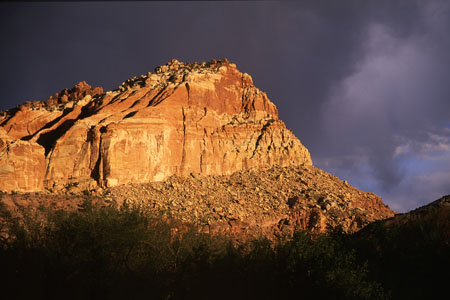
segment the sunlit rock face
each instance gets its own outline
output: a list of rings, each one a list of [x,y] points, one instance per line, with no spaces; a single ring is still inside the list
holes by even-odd
[[[4,191],[39,191],[43,189],[43,184],[45,172],[45,163],[44,148],[37,143],[11,139],[3,128],[0,128],[0,188]]]
[[[101,88],[93,88],[83,81],[70,90],[65,90],[43,102],[30,102],[0,115],[0,191],[24,191],[57,190],[74,184],[86,189],[98,186],[109,187],[129,183],[161,181],[172,175],[185,175],[198,172],[203,175],[228,175],[240,170],[278,166],[312,165],[309,152],[278,117],[277,109],[264,92],[255,87],[249,75],[238,71],[235,65],[225,60],[216,60],[206,63],[186,64],[173,60],[166,65],[156,68],[154,72],[127,80],[116,90],[104,93]]]

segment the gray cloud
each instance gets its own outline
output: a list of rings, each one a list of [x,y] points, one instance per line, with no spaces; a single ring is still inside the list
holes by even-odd
[[[450,10],[448,1],[345,1],[247,2],[210,2],[58,3],[0,3],[0,33],[5,41],[0,50],[2,92],[0,111],[10,108],[27,100],[43,99],[82,80],[107,89],[114,88],[130,76],[143,74],[173,58],[185,61],[200,61],[226,57],[237,64],[240,70],[251,74],[256,85],[266,92],[279,109],[280,116],[310,150],[315,164],[361,188],[381,194],[389,204],[405,210],[419,203],[434,200],[431,186],[421,192],[424,196],[415,202],[401,203],[410,192],[407,186],[413,179],[427,181],[420,174],[421,170],[430,178],[442,178],[450,168],[425,170],[430,161],[423,156],[425,148],[417,146],[429,143],[431,134],[440,134],[443,127],[450,125],[450,34]],[[408,144],[408,151],[399,156],[397,152]],[[450,191],[443,182],[442,184],[438,191]],[[406,162],[415,167],[403,168]],[[431,198],[425,199],[427,190]]]
[[[450,70],[442,66],[449,65],[449,38],[445,33],[450,29],[448,15],[449,7],[437,6],[433,1],[429,7],[422,7],[420,29],[408,35],[396,35],[389,29],[388,24],[374,23],[370,25],[364,49],[365,58],[360,62],[358,69],[334,87],[326,101],[322,111],[322,122],[327,139],[334,149],[323,156],[334,155],[337,161],[341,155],[354,153],[357,145],[365,147],[364,155],[378,185],[374,185],[375,191],[385,196],[387,202],[404,209],[413,208],[396,202],[400,197],[388,198],[393,192],[400,194],[398,185],[406,178],[411,183],[411,169],[407,173],[402,169],[399,161],[394,158],[399,148],[399,140],[404,139],[416,144],[420,143],[432,133],[441,129],[450,118],[450,94],[448,82]],[[419,155],[415,152],[409,152],[410,160]],[[425,166],[415,164],[419,170]],[[450,184],[447,184],[447,193],[450,192]],[[434,194],[429,184],[430,196]],[[403,185],[404,194],[409,190]],[[361,168],[368,167],[362,163]]]

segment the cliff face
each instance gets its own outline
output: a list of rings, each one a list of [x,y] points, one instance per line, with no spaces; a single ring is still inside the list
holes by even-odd
[[[7,191],[34,191],[43,189],[43,183],[45,172],[45,163],[44,148],[36,143],[32,143],[20,140],[16,140],[7,135],[4,129],[0,127],[0,190]]]
[[[104,94],[101,88],[92,88],[83,81],[71,90],[65,90],[44,102],[29,102],[0,116],[0,191],[40,191],[44,189],[56,190],[73,185],[88,189],[97,186],[110,187],[122,184],[161,181],[172,175],[186,175],[192,173],[207,175],[228,175],[238,171],[256,167],[312,165],[309,152],[278,117],[277,109],[267,96],[253,85],[251,77],[238,71],[235,65],[223,60],[199,64],[186,64],[173,60],[166,65],[157,68],[154,73],[132,78],[122,84],[118,89]]]

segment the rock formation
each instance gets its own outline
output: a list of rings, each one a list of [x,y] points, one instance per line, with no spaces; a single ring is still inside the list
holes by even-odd
[[[208,63],[186,64],[173,60],[166,65],[156,68],[154,72],[127,80],[116,90],[103,93],[102,88],[93,88],[83,81],[70,90],[65,90],[43,102],[29,102],[0,115],[0,190],[25,192],[49,190],[54,191],[75,185],[83,189],[118,186],[122,184],[161,181],[172,175],[187,175],[191,173],[206,175],[229,175],[237,171],[253,168],[267,168],[273,166],[285,166],[312,165],[309,152],[278,117],[277,109],[264,93],[255,87],[249,75],[238,71],[235,65],[225,60],[214,60]]]
[[[194,223],[207,232],[266,234],[289,232],[296,228],[320,233],[341,225],[345,232],[354,232],[375,220],[391,217],[393,213],[375,194],[363,192],[327,173],[314,167],[308,151],[278,117],[277,109],[264,93],[255,87],[249,75],[238,71],[235,65],[225,60],[188,64],[173,60],[166,65],[156,68],[154,72],[127,80],[118,89],[104,93],[101,88],[93,88],[83,81],[70,90],[64,90],[45,101],[28,102],[0,115],[0,191],[39,192],[46,191],[51,193],[23,194],[0,194],[1,202],[13,210],[18,207],[47,205],[74,210],[86,195],[101,203],[140,203],[162,215],[188,223]]]
[[[407,229],[415,228],[412,230],[421,231],[417,234],[427,234],[437,239],[448,247],[450,247],[450,195],[446,195],[441,198],[421,207],[415,209],[406,213],[398,214],[391,218],[381,221],[380,222],[390,228],[399,228]],[[373,229],[369,227],[367,230],[369,232]],[[417,230],[418,227],[421,230]]]
[[[142,184],[129,184],[111,188],[103,195],[103,199],[117,203],[130,202],[149,206],[157,215],[161,214],[201,226],[207,232],[219,232],[239,234],[263,234],[269,237],[278,233],[292,233],[293,229],[300,229],[315,233],[324,233],[340,225],[345,232],[355,232],[373,221],[393,216],[393,212],[375,194],[363,192],[336,177],[313,166],[280,167],[275,166],[269,169],[259,170],[252,169],[236,172],[230,176],[204,176],[193,174],[185,177],[171,176],[166,181]]]
[[[131,205],[137,204],[151,211],[153,215],[175,219],[186,224],[194,224],[200,227],[203,232],[232,234],[239,238],[263,234],[268,237],[281,233],[290,234],[296,228],[315,233],[322,233],[339,226],[346,232],[355,232],[374,221],[391,217],[394,213],[374,194],[360,191],[349,184],[313,166],[280,167],[275,166],[268,169],[252,169],[239,171],[229,175],[209,175],[191,174],[187,176],[171,176],[163,182],[131,183],[110,188],[106,188],[100,193],[92,192],[76,193],[78,187],[72,186],[65,194],[0,194],[0,201],[13,211],[20,207],[38,207],[43,205],[68,210],[76,209],[87,198],[98,204],[107,205],[114,203],[121,205],[125,202]]]

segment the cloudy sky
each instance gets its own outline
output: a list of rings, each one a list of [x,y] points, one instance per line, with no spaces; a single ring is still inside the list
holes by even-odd
[[[340,1],[268,1],[192,2],[0,3],[0,32],[2,39],[0,50],[0,75],[1,83],[0,110],[9,109],[27,100],[42,100],[83,80],[92,85],[112,89],[129,77],[146,73],[174,58],[184,62],[203,61],[225,57],[236,64],[241,71],[251,74],[257,87],[266,92],[279,109],[280,117],[310,150],[315,165],[364,190],[376,193],[395,211],[406,211],[430,202],[450,192],[450,1]]]

